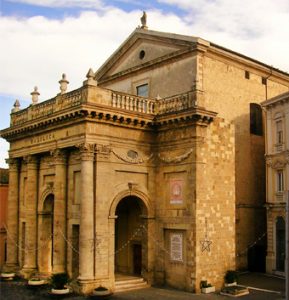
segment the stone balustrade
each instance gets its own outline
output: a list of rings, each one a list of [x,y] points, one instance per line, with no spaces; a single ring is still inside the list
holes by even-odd
[[[158,102],[158,114],[163,114],[167,113],[180,111],[191,108],[196,106],[196,100],[195,93],[193,92],[188,92],[186,93],[185,93],[162,99],[161,98]]]
[[[155,109],[157,102],[156,100],[132,95],[125,94],[117,92],[112,92],[112,100],[111,104],[113,108],[114,107],[126,110],[149,114],[153,114],[155,113]]]
[[[128,111],[154,115],[180,111],[196,106],[196,97],[195,91],[192,91],[166,98],[158,99],[152,99],[103,89],[96,87],[90,87],[90,92],[95,96],[91,98],[87,97],[89,91],[83,87],[76,90],[62,94],[58,94],[55,98],[33,105],[31,105],[27,108],[13,113],[11,113],[11,126],[16,126],[24,123],[28,121],[37,119],[70,108],[79,106],[83,104],[90,103],[95,105],[99,104]]]

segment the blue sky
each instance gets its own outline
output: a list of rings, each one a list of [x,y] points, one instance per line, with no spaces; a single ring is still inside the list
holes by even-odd
[[[69,90],[77,88],[81,85],[89,68],[97,69],[140,23],[140,18],[144,9],[147,13],[149,29],[198,36],[261,61],[285,71],[289,72],[289,0],[161,0],[155,1],[122,0],[0,0],[0,30],[1,44],[0,67],[0,130],[9,126],[9,115],[15,99],[19,99],[22,109],[30,105],[30,93],[36,85],[40,92],[40,102],[54,97],[59,91],[58,83],[62,73],[66,73],[69,81]],[[4,159],[8,157],[7,150],[9,145],[0,137],[0,167],[5,166]]]

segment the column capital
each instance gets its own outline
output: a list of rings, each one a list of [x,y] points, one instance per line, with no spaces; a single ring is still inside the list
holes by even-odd
[[[6,158],[6,163],[9,164],[9,170],[12,171],[18,171],[20,163],[19,159],[17,158],[8,158],[7,160]]]
[[[38,160],[37,156],[33,155],[26,155],[28,156],[24,156],[23,159],[26,164],[29,165],[34,166],[32,165],[37,165],[38,161]]]
[[[61,149],[58,148],[54,149],[50,151],[50,155],[53,157],[55,165],[56,164],[65,164],[67,160],[67,155],[66,151],[62,149]]]
[[[95,148],[95,144],[86,143],[85,141],[85,143],[77,144],[76,146],[79,150],[81,157],[82,160],[93,160],[94,158]]]

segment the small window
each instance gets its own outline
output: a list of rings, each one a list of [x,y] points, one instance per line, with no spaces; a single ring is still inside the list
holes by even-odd
[[[250,79],[250,72],[246,70],[245,71],[245,77],[246,79]]]
[[[145,57],[145,51],[143,50],[141,50],[139,54],[139,58],[142,59]]]
[[[267,78],[263,77],[262,78],[262,83],[263,85],[267,85]]]
[[[262,116],[262,110],[260,105],[255,103],[250,103],[250,133],[253,134],[261,136],[263,135],[263,131]]]
[[[277,120],[279,121],[276,121],[276,143],[278,144],[282,144],[283,142],[283,125],[281,120]]]
[[[144,84],[136,87],[137,93],[138,96],[147,97],[148,97],[148,84]]]
[[[278,170],[277,173],[277,192],[283,192],[284,190],[284,185],[283,170]]]

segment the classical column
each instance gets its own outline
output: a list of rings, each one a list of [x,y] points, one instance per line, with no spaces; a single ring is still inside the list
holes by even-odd
[[[53,237],[53,273],[65,272],[66,268],[66,240],[65,242],[66,234],[66,198],[67,174],[66,162],[67,164],[66,154],[63,150],[57,149],[51,152],[54,158],[55,170],[54,197],[53,228],[54,228]]]
[[[27,165],[27,198],[25,208],[25,212],[26,230],[25,235],[26,239],[25,244],[25,257],[24,261],[23,272],[28,274],[32,271],[36,269],[37,265],[37,210],[38,188],[38,162],[37,157],[30,155],[25,158]]]
[[[94,160],[94,144],[85,144],[79,145],[81,157],[81,193],[80,216],[80,228],[79,241],[80,245],[79,250],[80,250],[79,257],[79,281],[94,280],[94,178],[93,174]]]
[[[10,158],[6,161],[9,165],[9,185],[7,209],[7,255],[6,266],[8,270],[15,270],[19,266],[18,257],[18,252],[17,245],[19,244],[18,237],[18,229],[19,207],[19,160]]]

